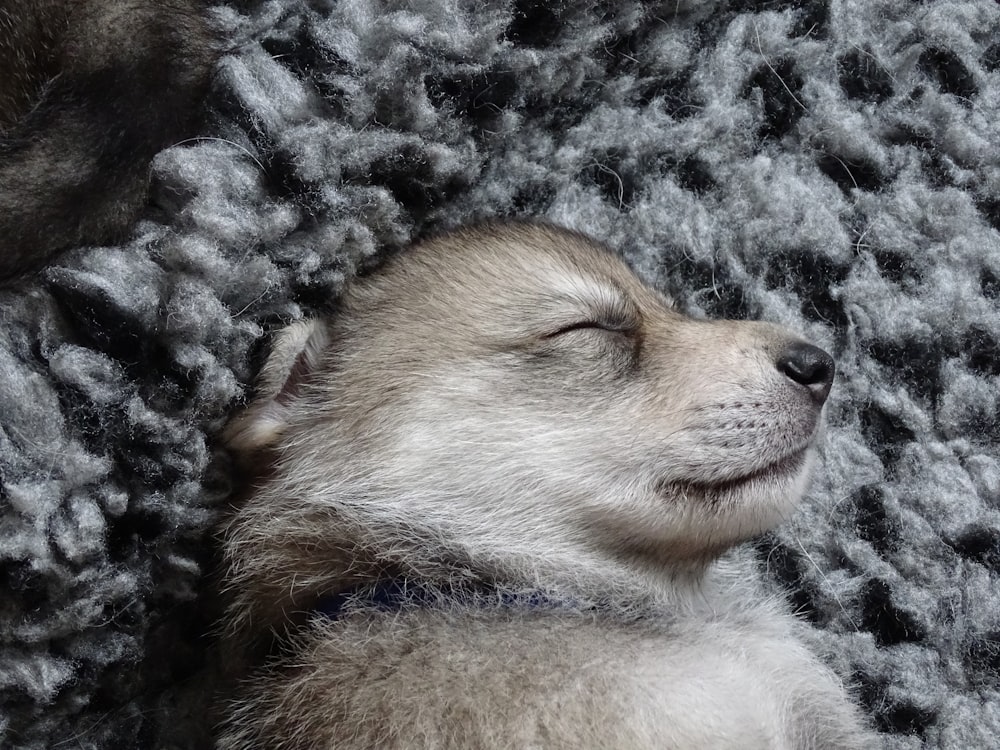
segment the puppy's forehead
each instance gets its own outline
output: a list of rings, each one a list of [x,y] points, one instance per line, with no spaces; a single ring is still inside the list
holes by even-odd
[[[626,295],[644,287],[623,261],[607,248],[586,235],[549,225],[516,224],[512,225],[491,225],[457,232],[418,246],[414,252],[431,273],[429,282],[450,280],[457,283],[474,284],[483,293],[495,292],[558,295],[570,298],[601,299],[613,294]]]

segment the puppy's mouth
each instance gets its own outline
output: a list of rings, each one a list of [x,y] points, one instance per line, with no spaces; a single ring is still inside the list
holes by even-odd
[[[807,446],[791,453],[765,466],[735,477],[716,481],[708,481],[686,480],[670,482],[669,484],[702,494],[721,495],[747,486],[765,483],[771,484],[787,480],[799,474],[806,463],[809,447]]]
[[[806,460],[807,449],[801,449],[766,466],[739,477],[721,482],[708,484],[706,486],[717,491],[734,489],[754,483],[779,481],[797,475],[802,469]]]

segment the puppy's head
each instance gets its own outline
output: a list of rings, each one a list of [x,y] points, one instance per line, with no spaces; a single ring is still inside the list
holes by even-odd
[[[415,247],[348,291],[335,320],[295,324],[281,334],[263,374],[259,398],[230,426],[230,443],[243,454],[275,456],[274,470],[262,501],[312,508],[373,538],[369,544],[456,551],[472,559],[497,560],[507,557],[556,561],[586,557],[672,561],[704,560],[778,522],[803,493],[822,410],[835,370],[830,356],[777,327],[763,323],[695,321],[679,313],[664,296],[643,284],[621,261],[589,237],[550,226],[514,224],[459,231]]]

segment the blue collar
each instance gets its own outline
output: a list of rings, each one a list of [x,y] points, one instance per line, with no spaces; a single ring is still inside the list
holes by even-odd
[[[506,592],[490,587],[484,583],[464,589],[434,590],[402,578],[389,578],[355,586],[343,591],[321,597],[311,611],[335,622],[354,609],[373,609],[392,612],[412,608],[428,608],[439,607],[450,603],[479,608],[542,609],[599,609],[595,606],[581,608],[576,602],[555,599],[541,591]]]

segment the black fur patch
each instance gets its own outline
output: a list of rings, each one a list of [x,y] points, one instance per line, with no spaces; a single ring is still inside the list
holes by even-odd
[[[965,530],[949,541],[949,545],[964,557],[980,564],[990,569],[996,573],[1000,573],[1000,529],[987,527],[973,526]]]
[[[45,577],[33,570],[29,560],[13,561],[4,559],[0,561],[0,583],[6,596],[17,600],[19,611],[31,611],[46,605],[52,593],[47,589]],[[7,601],[6,606],[11,606],[13,602]]]
[[[767,285],[772,288],[790,288],[796,291],[801,301],[801,312],[809,319],[819,321],[838,329],[844,329],[847,324],[847,317],[841,302],[834,297],[834,287],[848,276],[849,268],[815,252],[804,249],[799,252],[790,252],[774,258],[764,271]]]
[[[885,411],[874,405],[868,405],[859,410],[860,425],[862,434],[868,444],[877,454],[891,476],[896,470],[895,465],[899,458],[903,446],[913,441],[917,435],[895,415]]]
[[[109,558],[113,562],[124,562],[145,553],[150,545],[156,541],[167,531],[165,519],[140,508],[131,508],[125,514],[111,522],[107,536],[107,546]]]
[[[856,510],[855,525],[859,537],[870,543],[882,556],[897,550],[902,528],[899,520],[888,515],[885,508],[884,493],[878,485],[864,485],[856,490],[852,495]]]
[[[125,364],[135,364],[141,361],[148,335],[141,313],[132,309],[120,300],[113,297],[102,287],[88,284],[85,277],[70,271],[54,268],[49,277],[51,290],[56,301],[63,309],[83,339],[98,350],[106,353]]]
[[[701,110],[702,104],[694,94],[690,79],[691,70],[687,70],[674,76],[653,78],[647,83],[639,88],[636,97],[636,103],[641,106],[656,105],[673,118],[677,120],[684,120],[696,114]]]
[[[992,300],[1000,299],[1000,276],[987,269],[983,269],[980,278],[980,284],[981,290],[984,296]]]
[[[942,386],[939,375],[941,362],[951,352],[945,348],[946,341],[932,342],[914,339],[901,341],[885,341],[872,345],[870,352],[874,360],[883,366],[890,369],[894,378],[903,381],[914,395],[920,398],[932,401],[939,396]]]
[[[923,277],[923,272],[919,263],[909,256],[893,250],[879,247],[868,248],[882,276],[891,282],[905,286],[919,283]]]
[[[883,190],[889,181],[888,177],[873,163],[863,160],[829,154],[824,154],[817,159],[817,165],[822,172],[836,182],[838,186],[846,195],[856,188],[868,192],[874,192]]]
[[[879,727],[882,731],[899,733],[924,737],[929,726],[937,720],[937,710],[920,706],[912,702],[901,702],[887,705],[881,710],[876,710],[875,715]]]
[[[981,214],[993,228],[1000,232],[1000,197],[989,194],[980,194],[975,197],[975,203],[977,208]]]
[[[1000,70],[1000,42],[996,42],[986,49],[981,58],[981,63],[986,70],[993,72]]]
[[[891,75],[874,57],[870,51],[853,50],[839,57],[837,63],[841,88],[849,98],[876,103],[884,102],[894,94]]]
[[[739,320],[759,318],[760,310],[759,303],[750,297],[744,287],[732,279],[730,271],[723,265],[712,265],[708,262],[697,261],[684,268],[684,287],[699,290],[698,301],[711,317]]]
[[[886,142],[893,145],[905,145],[915,147],[919,151],[925,172],[935,186],[940,187],[952,186],[954,182],[952,169],[938,145],[930,135],[919,131],[908,125],[903,125],[888,131],[885,135]]]
[[[424,81],[430,101],[437,107],[449,106],[483,130],[496,129],[500,114],[512,104],[518,92],[517,77],[513,72],[505,70],[489,70],[481,72],[458,72],[450,76],[427,76]]]
[[[800,552],[779,542],[773,535],[767,535],[756,544],[756,553],[768,575],[779,581],[788,592],[787,596],[794,612],[816,624],[821,624],[825,621],[821,608],[816,605],[818,594],[813,584],[809,583],[805,573],[808,569],[808,563]]]
[[[905,642],[922,641],[926,636],[924,627],[909,613],[896,606],[892,599],[890,586],[884,581],[875,578],[865,586],[861,595],[863,610],[862,626],[873,634],[876,643],[883,648]]]
[[[536,0],[517,0],[513,7],[513,19],[506,32],[506,38],[514,44],[532,47],[543,47],[552,45],[558,38],[562,28],[565,5],[561,2],[540,2]]]
[[[965,645],[963,662],[966,676],[972,684],[981,689],[997,689],[1000,685],[1000,630],[978,634]]]
[[[1000,376],[1000,344],[995,333],[980,326],[973,326],[966,333],[961,348],[965,359],[969,367],[975,372],[987,377]]]
[[[921,54],[918,63],[922,70],[936,81],[942,91],[952,94],[965,100],[970,100],[977,96],[980,91],[972,73],[955,53],[945,48],[931,47]]]
[[[709,164],[696,156],[689,156],[678,163],[676,172],[679,184],[683,187],[699,195],[704,195],[714,190],[717,184],[714,178]]]
[[[749,96],[753,90],[759,90],[762,97],[764,110],[764,120],[758,128],[758,136],[763,140],[778,140],[793,130],[804,112],[801,100],[802,78],[796,73],[794,62],[787,58],[781,58],[759,67],[748,80],[744,89],[744,96]]]
[[[884,678],[875,678],[863,671],[857,671],[852,680],[859,685],[859,697],[868,714],[873,717],[877,729],[883,732],[910,735],[924,736],[927,730],[937,719],[937,711],[931,708],[921,706],[911,701],[901,701],[890,696],[890,686]]]
[[[374,160],[368,167],[368,171],[362,174],[344,173],[344,181],[370,185],[379,185],[388,189],[399,203],[407,210],[421,213],[441,204],[468,186],[464,178],[458,175],[443,178],[436,173],[431,159],[421,146],[413,144],[404,144],[394,151]]]
[[[540,180],[526,183],[519,187],[512,200],[512,207],[516,215],[542,215],[550,205],[556,194],[556,188],[548,181]]]

